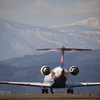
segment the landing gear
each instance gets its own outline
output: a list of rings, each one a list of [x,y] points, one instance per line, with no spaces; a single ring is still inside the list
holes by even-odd
[[[53,90],[54,89],[50,88],[50,94],[54,94]]]
[[[70,88],[68,89],[67,90],[68,95],[69,93],[73,94],[74,93],[73,89]]]
[[[48,94],[48,89],[44,88],[43,90],[42,88],[42,94],[44,94],[44,93]],[[54,93],[52,88],[50,88],[50,94],[53,94]]]
[[[48,89],[44,88],[43,90],[42,88],[42,94],[46,93],[47,95],[48,93]]]

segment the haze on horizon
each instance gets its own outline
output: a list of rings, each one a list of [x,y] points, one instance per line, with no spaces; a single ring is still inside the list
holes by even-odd
[[[37,26],[41,26],[48,27],[56,25],[70,24],[71,23],[82,20],[92,17],[96,17],[96,18],[100,19],[100,0],[0,0],[0,18],[2,18],[16,22],[21,23]]]

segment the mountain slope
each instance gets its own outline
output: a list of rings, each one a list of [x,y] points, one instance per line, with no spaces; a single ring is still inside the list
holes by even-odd
[[[0,19],[0,55],[1,55],[0,57],[1,61],[3,59],[7,59],[12,57],[16,57],[26,55],[33,54],[37,53],[36,49],[39,48],[49,48],[60,47],[64,45],[66,47],[84,48],[100,49],[100,23],[98,19],[94,18],[89,18],[91,19],[87,19],[84,21],[82,21],[70,24],[71,25],[63,25],[58,27],[58,26],[50,28],[46,28],[35,26],[22,24],[9,21],[2,19]]]

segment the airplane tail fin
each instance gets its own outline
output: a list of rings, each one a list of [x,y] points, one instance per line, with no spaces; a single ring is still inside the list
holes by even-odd
[[[83,49],[71,48],[65,48],[64,46],[61,48],[53,48],[41,49],[37,49],[37,51],[61,51],[62,53],[60,63],[61,63],[61,67],[65,66],[64,65],[64,52],[67,51],[92,51],[92,49]]]

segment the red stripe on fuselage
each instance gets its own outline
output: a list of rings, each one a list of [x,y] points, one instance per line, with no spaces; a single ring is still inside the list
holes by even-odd
[[[62,74],[57,77],[52,80],[54,80],[54,84],[51,86],[54,88],[65,88],[66,87],[65,83],[67,79],[67,77],[63,74],[65,73]]]
[[[55,81],[61,78],[61,81],[63,80],[63,81],[66,81],[67,80],[67,77],[64,75],[64,73],[61,74],[61,75],[58,76],[58,77],[56,77],[53,79]],[[62,78],[61,77],[62,77]]]

